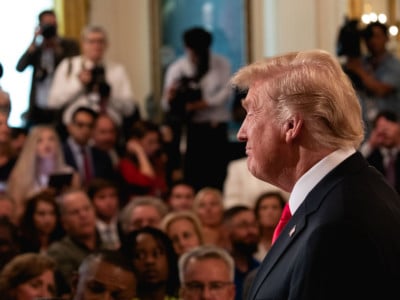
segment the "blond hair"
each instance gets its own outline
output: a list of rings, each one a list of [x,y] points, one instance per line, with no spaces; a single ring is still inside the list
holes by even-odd
[[[231,83],[239,88],[244,90],[255,86],[260,87],[258,100],[265,99],[271,99],[276,123],[281,124],[291,116],[295,114],[300,114],[309,130],[314,147],[338,148],[347,147],[358,148],[364,137],[364,131],[360,105],[355,91],[348,77],[343,71],[337,59],[327,52],[320,50],[311,50],[307,51],[294,52],[256,62],[240,69],[231,79]]]

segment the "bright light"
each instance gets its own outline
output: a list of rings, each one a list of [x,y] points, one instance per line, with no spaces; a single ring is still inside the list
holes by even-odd
[[[365,24],[369,24],[371,22],[369,14],[363,14],[361,18],[362,22]]]
[[[382,13],[378,15],[378,21],[383,24],[385,24],[387,21],[387,16],[384,14]]]
[[[9,120],[9,126],[20,126],[24,123],[20,116],[28,107],[31,77],[32,70],[29,66],[25,71],[21,73],[16,70],[16,66],[19,59],[24,52],[28,47],[32,40],[35,28],[38,24],[37,17],[42,10],[51,8],[53,5],[53,0],[15,0],[11,1],[0,1],[0,35],[2,38],[2,45],[0,49],[0,60],[4,69],[4,75],[0,81],[0,86],[10,94],[12,109]]]
[[[389,27],[389,31],[390,35],[395,36],[397,35],[399,30],[397,26],[393,25]]]
[[[372,12],[369,14],[370,20],[371,22],[375,22],[378,21],[378,17],[376,13]]]

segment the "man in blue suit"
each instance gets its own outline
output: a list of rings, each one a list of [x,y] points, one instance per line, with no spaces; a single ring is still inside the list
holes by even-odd
[[[326,52],[317,50],[286,54],[243,67],[230,81],[236,86],[249,91],[243,105],[247,114],[237,135],[239,140],[245,142],[248,168],[254,176],[277,186],[291,193],[288,203],[291,217],[265,258],[252,285],[249,299],[400,299],[400,289],[396,288],[400,280],[400,199],[396,192],[376,169],[370,166],[357,150],[363,138],[363,127],[360,105],[351,83],[334,57]]]
[[[110,156],[104,151],[90,144],[94,125],[97,117],[97,113],[91,109],[86,107],[78,107],[73,113],[71,122],[68,126],[68,136],[66,140],[63,144],[63,152],[66,163],[79,172],[84,186],[87,186],[93,178],[101,178],[111,180],[115,180],[115,173]]]

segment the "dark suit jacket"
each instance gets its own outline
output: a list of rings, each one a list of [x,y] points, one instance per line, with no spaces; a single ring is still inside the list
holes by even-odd
[[[21,72],[25,70],[26,67],[31,66],[33,67],[31,86],[30,95],[30,101],[29,106],[30,110],[36,108],[36,101],[35,97],[36,93],[36,82],[37,74],[41,66],[42,47],[38,47],[32,52],[26,51],[20,58],[17,64],[16,69]],[[80,52],[79,43],[72,39],[63,38],[59,37],[59,45],[54,54],[54,58],[55,68],[61,61],[61,60],[67,57],[71,57],[79,54]]]
[[[384,158],[380,150],[376,149],[367,157],[367,161],[379,171],[384,175],[386,176],[386,170],[383,162]],[[395,167],[395,171],[396,181],[395,188],[399,194],[400,192],[400,153],[398,153],[396,158]]]
[[[113,167],[112,162],[110,156],[106,152],[99,149],[95,147],[91,146],[90,148],[92,160],[93,160],[94,177],[105,178],[103,179],[114,180],[115,178],[116,173]],[[66,163],[78,171],[78,166],[72,150],[69,144],[66,141],[63,145],[63,150],[64,156]]]
[[[320,181],[306,197],[266,256],[252,285],[249,299],[302,299],[306,300],[347,299],[400,299],[400,290],[398,286],[400,279],[400,200],[398,194],[387,184],[382,175],[367,163],[361,154],[357,152],[344,161]]]

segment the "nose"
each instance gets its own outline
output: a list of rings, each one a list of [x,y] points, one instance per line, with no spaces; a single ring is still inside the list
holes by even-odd
[[[203,288],[202,292],[202,296],[201,299],[204,300],[211,300],[213,299],[212,294],[210,289],[207,285]]]
[[[55,296],[50,293],[50,291],[45,287],[47,286],[44,286],[40,288],[38,292],[37,297],[49,298]]]
[[[237,136],[238,141],[243,142],[247,141],[247,137],[245,131],[245,121],[244,121],[239,129],[237,133],[237,134],[236,138]]]

